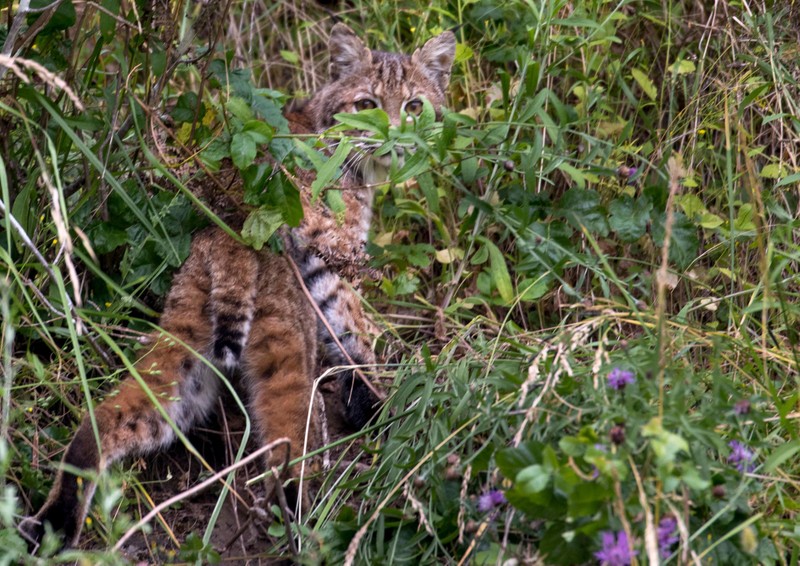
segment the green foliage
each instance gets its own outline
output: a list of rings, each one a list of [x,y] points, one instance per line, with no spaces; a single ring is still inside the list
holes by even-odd
[[[387,400],[379,419],[321,481],[321,489],[296,529],[305,563],[502,563],[507,559],[554,564],[592,563],[607,531],[626,531],[641,563],[650,562],[645,541],[666,517],[681,524],[663,562],[695,561],[718,564],[795,563],[800,553],[796,524],[798,311],[798,73],[794,7],[727,4],[724,19],[710,3],[514,1],[353,3],[345,17],[376,48],[394,50],[422,44],[429,36],[458,25],[450,107],[439,119],[428,103],[419,117],[392,126],[382,109],[344,115],[325,137],[338,145],[327,151],[318,136],[291,136],[281,111],[288,94],[324,83],[326,13],[310,4],[303,22],[287,4],[238,4],[210,15],[199,7],[101,1],[102,10],[64,0],[55,9],[7,16],[23,27],[0,29],[0,42],[14,41],[27,65],[6,73],[0,105],[0,197],[0,290],[3,384],[0,521],[0,563],[34,563],[13,523],[42,502],[61,453],[89,399],[113,388],[121,366],[113,351],[133,359],[139,346],[129,333],[150,330],[173,273],[188,255],[191,235],[208,222],[225,225],[208,202],[235,193],[223,207],[246,212],[246,221],[226,229],[257,249],[268,245],[282,225],[297,226],[304,215],[293,175],[303,168],[316,171],[313,194],[341,214],[341,194],[333,189],[354,143],[371,142],[380,156],[408,150],[392,167],[390,183],[378,190],[370,263],[381,275],[364,290],[383,331]],[[140,506],[113,481],[96,501],[87,546],[106,547],[119,538]],[[206,564],[226,558],[209,541],[216,513],[203,537],[178,531],[177,560]],[[116,552],[73,551],[53,560],[123,561]],[[271,555],[288,553],[283,524],[270,527]],[[616,389],[610,374],[630,370],[634,381]],[[227,21],[240,22],[238,34],[221,29]]]

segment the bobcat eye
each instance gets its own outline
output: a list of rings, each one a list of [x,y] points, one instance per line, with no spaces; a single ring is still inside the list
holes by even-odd
[[[417,116],[422,112],[423,108],[423,102],[418,99],[414,99],[409,101],[405,104],[405,108],[406,113]]]
[[[361,99],[354,102],[354,106],[356,111],[369,110],[377,108],[377,104],[373,99],[364,98],[366,99]]]

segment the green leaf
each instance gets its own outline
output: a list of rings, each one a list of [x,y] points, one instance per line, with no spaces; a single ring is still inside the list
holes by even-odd
[[[760,177],[764,178],[775,179],[779,179],[785,177],[787,173],[786,167],[778,163],[771,163],[764,166],[759,173]]]
[[[657,95],[657,90],[653,83],[645,72],[639,69],[635,68],[631,70],[631,74],[642,90],[651,100],[655,100]]]
[[[348,141],[342,140],[339,144],[334,153],[317,171],[317,175],[311,186],[312,192],[312,199],[316,200],[321,192],[335,177],[340,167],[350,153],[352,146]]]
[[[776,188],[790,184],[796,183],[800,183],[800,172],[798,172],[787,176],[783,178],[776,184]]]
[[[244,124],[243,133],[247,133],[254,141],[257,144],[264,144],[268,143],[272,140],[274,133],[274,129],[262,121],[256,120],[249,120]]]
[[[384,138],[388,136],[389,125],[389,118],[385,111],[379,108],[364,110],[354,114],[346,113],[339,113],[334,115],[334,118],[344,125],[359,130],[373,132],[382,134]]]
[[[243,98],[236,96],[232,96],[225,105],[226,110],[231,114],[243,122],[246,122],[254,118],[253,112],[249,105]]]
[[[241,170],[247,168],[254,162],[257,151],[256,143],[250,135],[243,133],[238,133],[233,135],[230,145],[230,155],[233,162],[236,167]]]
[[[645,234],[650,220],[650,212],[652,208],[652,203],[649,199],[641,198],[635,200],[627,195],[623,195],[609,203],[609,211],[610,215],[608,220],[610,228],[618,235],[623,242],[635,242]]]
[[[604,237],[608,235],[609,229],[606,212],[600,204],[600,198],[597,192],[593,190],[570,189],[563,196],[559,202],[559,208],[570,223],[579,228],[584,227],[591,232]]]
[[[111,226],[109,223],[104,222],[94,225],[88,232],[88,235],[96,252],[102,254],[108,253],[120,246],[128,243],[128,235],[125,230]]]
[[[581,171],[576,168],[565,162],[563,162],[558,165],[558,169],[564,172],[574,181],[578,188],[584,189],[586,184],[586,179],[585,175]]]
[[[697,257],[699,245],[699,239],[697,235],[697,227],[681,212],[675,212],[669,252],[669,259],[682,269],[688,267]],[[653,220],[651,235],[656,246],[662,246],[665,232],[664,227],[665,215],[661,214]]]
[[[243,198],[245,203],[251,205],[258,206],[266,203],[264,192],[268,180],[273,171],[271,166],[267,163],[258,163],[250,166],[242,171],[243,189],[244,194]]]
[[[298,64],[300,59],[296,52],[284,50],[279,51],[281,57],[286,61],[292,64]]]
[[[680,59],[668,67],[668,71],[674,75],[688,74],[695,72],[696,68],[695,64],[691,61]]]
[[[283,215],[278,211],[271,209],[260,208],[252,212],[245,221],[241,233],[244,240],[256,250],[260,250],[267,241],[283,223]]]
[[[493,281],[502,299],[505,304],[511,304],[514,298],[514,292],[513,287],[504,256],[498,247],[492,241],[480,236],[480,240],[488,250],[490,262],[489,270]]]
[[[115,37],[117,20],[112,16],[116,16],[119,12],[121,3],[120,0],[102,0],[101,6],[105,9],[99,13],[99,23],[100,33],[104,41],[109,42]]]
[[[689,453],[689,446],[686,440],[681,437],[664,429],[660,418],[654,417],[642,428],[642,435],[647,438],[651,438],[650,443],[657,460],[660,465],[670,465],[674,463],[679,452]]]
[[[473,50],[467,45],[463,43],[457,43],[455,53],[454,63],[461,63],[466,61],[472,58],[474,54]]]
[[[338,222],[343,222],[346,210],[346,206],[340,190],[330,190],[325,192],[325,200],[329,207],[334,213]]]
[[[763,472],[765,474],[771,474],[776,470],[784,463],[795,456],[800,450],[800,440],[793,440],[793,441],[785,443],[774,449],[764,463]]]
[[[55,32],[65,30],[73,26],[76,22],[76,11],[72,0],[63,0],[47,22],[39,34],[46,35]],[[32,24],[41,16],[41,11],[54,3],[54,0],[31,0],[30,5],[30,10],[37,10],[37,13],[28,13],[27,20],[28,25]]]
[[[547,488],[551,475],[543,466],[536,464],[525,468],[518,473],[515,479],[515,483],[518,488],[520,493],[524,495],[532,495],[540,492]]]

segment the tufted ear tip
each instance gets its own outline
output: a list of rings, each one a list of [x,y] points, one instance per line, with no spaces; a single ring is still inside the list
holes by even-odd
[[[425,73],[439,83],[442,88],[446,88],[450,75],[451,68],[455,57],[456,39],[452,31],[446,31],[429,40],[420,48],[415,51],[412,56],[412,61]]]
[[[336,80],[358,71],[364,66],[371,63],[371,53],[362,41],[350,27],[343,23],[337,23],[332,27],[329,41],[330,61],[330,80]]]

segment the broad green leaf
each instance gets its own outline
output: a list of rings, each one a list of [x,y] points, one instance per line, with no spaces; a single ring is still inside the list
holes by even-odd
[[[633,68],[631,72],[634,79],[638,84],[642,90],[651,100],[655,100],[657,95],[657,90],[653,83],[645,72],[637,68]]]
[[[786,167],[781,164],[777,163],[769,163],[762,168],[759,175],[764,178],[775,179],[779,179],[785,177],[787,173]]]
[[[526,495],[532,495],[543,491],[549,484],[551,474],[541,465],[535,464],[525,468],[518,473],[515,479],[515,483],[520,493]]]
[[[284,50],[279,51],[281,57],[286,61],[292,64],[296,64],[299,63],[299,57],[296,52]]]
[[[571,189],[564,194],[559,202],[559,208],[570,223],[579,228],[584,227],[590,232],[604,237],[608,235],[609,228],[607,218],[607,213],[600,204],[599,194],[593,190]]]
[[[254,118],[252,110],[248,104],[243,98],[237,96],[233,96],[226,102],[225,107],[228,112],[243,122],[246,122]]]
[[[635,242],[645,234],[650,220],[650,212],[653,206],[649,199],[643,198],[633,199],[626,194],[613,200],[609,205],[609,211],[610,215],[608,220],[610,228],[617,234],[623,242]]]
[[[674,75],[688,74],[695,72],[696,68],[695,64],[691,61],[680,59],[668,67],[668,71]]]
[[[241,170],[247,168],[254,162],[257,151],[256,143],[250,135],[243,133],[238,133],[233,135],[230,146],[230,155],[233,162],[236,167]]]
[[[42,29],[40,33],[44,35],[54,32],[68,29],[76,23],[76,11],[72,0],[63,0]],[[42,10],[54,4],[54,0],[31,0],[30,5],[30,10],[36,10],[36,13],[28,13],[27,20],[28,25],[32,24],[38,19],[41,14]]]
[[[245,221],[242,230],[242,236],[244,240],[256,250],[260,250],[272,235],[283,223],[283,216],[279,211],[261,208],[252,212]]]
[[[460,248],[446,248],[436,252],[435,256],[437,261],[443,264],[447,264],[451,263],[457,259],[463,259],[464,255],[464,250]]]
[[[248,120],[244,125],[243,132],[250,136],[254,140],[256,144],[264,144],[268,143],[272,140],[274,133],[273,128],[264,122],[257,120]]]
[[[694,219],[697,216],[706,212],[707,210],[701,199],[696,194],[688,193],[683,195],[679,195],[676,199],[677,204],[679,205],[688,218]]]
[[[472,58],[474,54],[473,50],[467,45],[463,43],[457,43],[456,47],[454,63],[461,63],[468,60]]]
[[[702,214],[699,221],[700,226],[707,229],[715,229],[724,224],[724,220],[718,216],[709,212],[705,212],[707,213]]]

